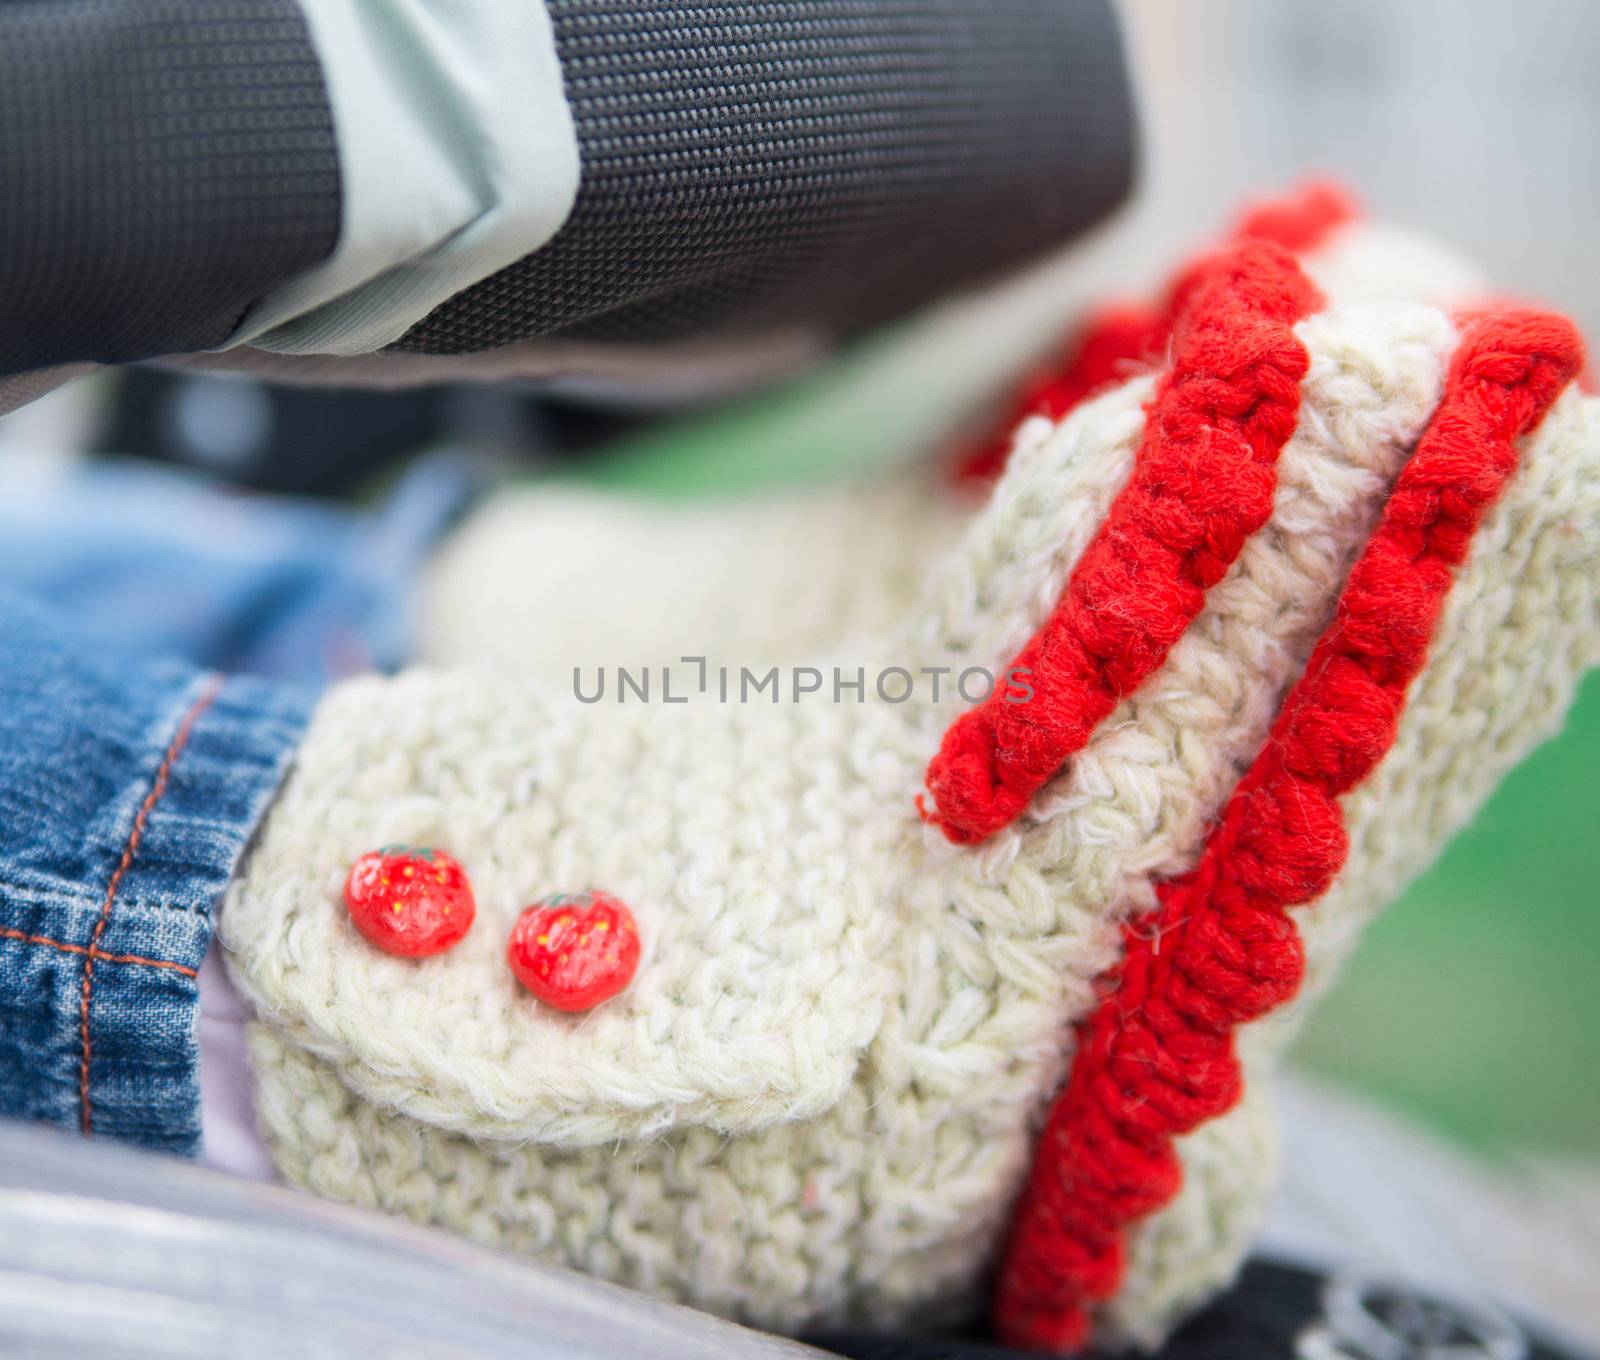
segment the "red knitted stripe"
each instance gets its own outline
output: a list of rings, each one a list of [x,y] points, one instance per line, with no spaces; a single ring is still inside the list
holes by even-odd
[[[1419,671],[1456,567],[1466,556],[1472,535],[1517,464],[1516,441],[1539,424],[1557,395],[1583,367],[1583,344],[1567,319],[1518,310],[1469,323],[1452,364],[1443,398],[1346,584],[1338,608],[1260,754],[1230,800],[1192,873],[1162,885],[1157,918],[1129,924],[1123,960],[1083,1030],[1068,1084],[1050,1112],[1016,1218],[997,1300],[997,1323],[1008,1341],[1030,1347],[1067,1349],[1086,1340],[1090,1306],[1112,1295],[1122,1278],[1124,1230],[1173,1198],[1182,1177],[1173,1138],[1228,1110],[1240,1096],[1241,1077],[1233,1045],[1235,1030],[1281,1004],[1297,990],[1303,970],[1302,944],[1286,909],[1313,901],[1325,891],[1345,863],[1347,838],[1338,798],[1370,773],[1393,742],[1408,685]]]
[[[1195,275],[1176,333],[1173,361],[1152,400],[1135,470],[1073,572],[1053,613],[1011,664],[1026,672],[1034,693],[1027,703],[1012,702],[1008,686],[960,717],[947,731],[925,781],[936,806],[924,812],[958,844],[982,840],[1013,820],[1125,695],[1157,667],[1202,607],[1206,591],[1223,576],[1249,536],[1268,519],[1276,485],[1276,459],[1298,421],[1299,387],[1310,361],[1291,326],[1322,303],[1291,254],[1274,245],[1244,242],[1216,255]]]
[[[1297,254],[1316,249],[1324,243],[1334,229],[1361,217],[1361,207],[1345,188],[1331,181],[1311,180],[1277,197],[1246,205],[1233,226],[1233,239],[1253,239],[1269,241]]]
[[[1167,345],[1187,287],[1205,256],[1183,265],[1160,298],[1150,302],[1129,301],[1109,304],[1096,310],[1070,341],[1062,363],[1033,376],[1024,384],[993,431],[956,464],[956,480],[988,485],[1004,470],[1016,426],[1033,415],[1058,420],[1087,398],[1158,361]],[[1299,255],[1318,248],[1335,229],[1360,217],[1360,207],[1341,187],[1316,180],[1276,198],[1247,206],[1225,239],[1226,244],[1252,240],[1271,242]]]

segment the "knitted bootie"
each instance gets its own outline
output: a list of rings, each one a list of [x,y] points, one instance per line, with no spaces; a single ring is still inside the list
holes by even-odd
[[[387,1210],[769,1327],[930,1324],[978,1309],[998,1265],[997,1325],[1012,1341],[1064,1349],[1089,1335],[1149,1342],[1226,1279],[1242,1256],[1272,1180],[1271,1068],[1300,1015],[1369,915],[1427,863],[1529,745],[1552,730],[1600,643],[1600,406],[1574,390],[1581,345],[1563,319],[1510,309],[1456,316],[1417,302],[1329,303],[1282,248],[1251,242],[1213,257],[1186,288],[1166,367],[1023,430],[1003,477],[902,626],[875,648],[776,673],[776,691],[712,673],[687,696],[611,685],[602,696],[461,669],[352,681],[328,695],[220,919],[234,977],[252,1004],[260,1122],[285,1179],[324,1196]],[[357,933],[340,892],[353,860],[395,840],[446,850],[471,878],[478,917],[452,950],[423,959],[394,958]],[[599,889],[630,907],[643,948],[635,972],[609,972],[610,1000],[571,1016],[524,988],[532,959],[565,968],[518,933],[516,976],[506,958],[514,922],[535,899]]]
[[[919,463],[855,483],[686,502],[564,484],[525,483],[498,491],[446,542],[424,580],[418,617],[419,651],[427,664],[490,665],[570,689],[575,668],[693,669],[682,656],[706,656],[709,665],[760,666],[810,657],[848,638],[880,636],[904,616],[934,556],[952,543],[971,514],[973,495]]]
[[[1205,256],[1184,264],[1153,300],[1099,306],[1074,330],[1060,357],[1003,401],[1003,420],[948,460],[924,459],[869,480],[786,494],[758,494],[685,504],[595,488],[529,483],[499,491],[452,536],[426,578],[419,616],[420,656],[431,665],[488,664],[570,688],[574,668],[676,666],[686,654],[737,666],[795,662],[854,639],[881,636],[913,607],[928,565],[953,544],[1003,466],[1015,438],[1035,420],[1058,421],[1082,400],[1163,362],[1175,313]],[[1326,297],[1343,302],[1404,298],[1448,307],[1484,294],[1478,271],[1435,243],[1365,219],[1347,193],[1315,182],[1243,208],[1224,239],[1271,241],[1294,252]]]

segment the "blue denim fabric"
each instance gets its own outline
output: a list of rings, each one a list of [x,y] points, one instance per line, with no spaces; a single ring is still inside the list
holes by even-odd
[[[370,510],[356,511],[331,503],[235,493],[199,476],[147,464],[86,461],[40,477],[0,463],[0,581],[90,624],[106,646],[146,655],[183,657],[203,666],[267,677],[322,681],[366,669],[392,670],[406,661],[410,646],[409,600],[418,565],[476,491],[481,476],[466,457],[441,452],[420,460]]]
[[[195,976],[211,935],[211,912],[307,721],[310,695],[293,687],[240,678],[222,684],[183,662],[133,661],[17,595],[0,594],[0,1110],[157,1147],[192,1153],[199,1139]]]
[[[401,486],[383,508],[366,515],[259,498],[245,502],[164,472],[97,466],[12,495],[0,475],[0,1114],[46,1121],[157,1148],[193,1154],[199,1142],[196,974],[211,936],[213,911],[298,742],[321,681],[344,670],[403,659],[405,608],[418,564],[460,500],[465,482],[436,470]],[[261,675],[221,679],[214,666],[250,666]]]

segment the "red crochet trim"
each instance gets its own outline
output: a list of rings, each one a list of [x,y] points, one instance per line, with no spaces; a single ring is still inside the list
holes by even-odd
[[[1173,1138],[1228,1110],[1241,1094],[1234,1031],[1292,997],[1304,972],[1301,941],[1287,909],[1319,898],[1342,868],[1349,847],[1338,797],[1371,773],[1394,741],[1407,687],[1419,671],[1456,567],[1466,556],[1473,533],[1518,463],[1517,440],[1540,423],[1555,398],[1583,367],[1583,342],[1565,318],[1520,310],[1469,323],[1451,366],[1444,396],[1345,587],[1334,620],[1322,637],[1262,751],[1230,800],[1192,873],[1162,885],[1157,918],[1129,924],[1123,960],[1082,1032],[1068,1085],[1052,1107],[1015,1221],[997,1301],[997,1326],[1008,1341],[1033,1348],[1072,1348],[1087,1339],[1090,1306],[1112,1295],[1122,1279],[1126,1227],[1170,1201],[1182,1180]]]
[[[1311,180],[1279,196],[1246,205],[1233,225],[1233,240],[1251,239],[1269,241],[1297,254],[1316,249],[1324,244],[1334,229],[1360,218],[1362,207],[1348,190],[1333,181]]]
[[[1027,379],[992,432],[956,463],[955,481],[987,486],[1004,471],[1017,425],[1035,415],[1058,421],[1082,401],[1158,361],[1171,337],[1174,321],[1195,274],[1205,263],[1204,255],[1180,268],[1161,297],[1151,302],[1126,301],[1113,303],[1096,310],[1070,340],[1062,361]],[[1225,245],[1254,240],[1274,243],[1297,255],[1318,248],[1337,228],[1361,217],[1359,205],[1344,189],[1330,182],[1312,181],[1277,198],[1246,206],[1225,239]]]
[[[1152,400],[1134,471],[1073,573],[1053,613],[1010,665],[1026,673],[1034,693],[1027,703],[1013,702],[1008,687],[961,716],[947,731],[925,779],[936,806],[923,812],[957,843],[980,841],[1014,820],[1123,697],[1155,669],[1200,610],[1207,590],[1223,576],[1249,536],[1269,518],[1276,485],[1276,461],[1297,420],[1302,379],[1310,359],[1291,326],[1322,303],[1291,254],[1276,245],[1247,242],[1220,252],[1195,273],[1178,325],[1173,362]]]

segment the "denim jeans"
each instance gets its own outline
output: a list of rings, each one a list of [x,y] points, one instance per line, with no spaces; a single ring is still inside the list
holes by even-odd
[[[419,562],[468,489],[464,472],[434,463],[415,470],[376,511],[359,514],[323,506],[238,498],[153,469],[94,465],[36,487],[0,483],[0,1115],[38,1120],[191,1155],[199,1147],[197,972],[208,946],[216,904],[290,760],[321,683],[344,670],[403,660],[404,608]]]

